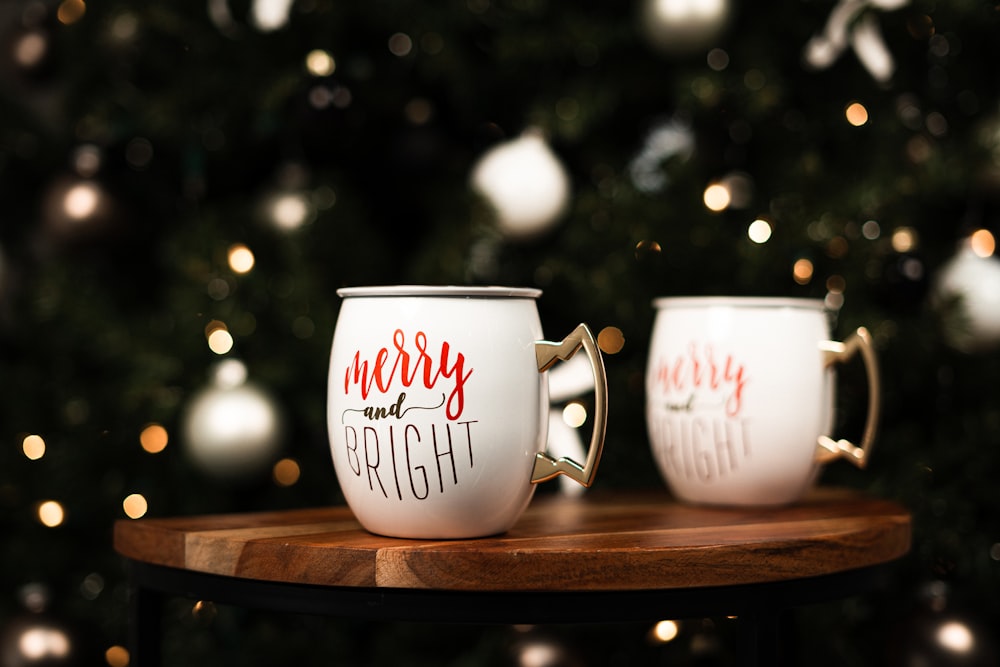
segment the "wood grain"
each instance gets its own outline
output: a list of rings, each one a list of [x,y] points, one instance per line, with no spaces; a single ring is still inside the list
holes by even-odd
[[[589,492],[581,498],[537,496],[516,526],[504,535],[470,540],[438,541],[399,539],[377,536],[363,530],[346,507],[210,516],[121,520],[115,524],[114,547],[124,557],[158,565],[260,580],[338,586],[513,591],[641,590],[759,583],[823,575],[888,562],[906,554],[910,550],[911,526],[909,513],[897,504],[843,489],[821,488],[796,505],[777,508],[714,508],[678,504],[664,492]]]

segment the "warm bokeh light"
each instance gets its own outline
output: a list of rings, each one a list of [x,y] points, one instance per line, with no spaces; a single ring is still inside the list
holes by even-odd
[[[706,207],[713,211],[719,212],[724,210],[729,207],[731,200],[731,195],[729,189],[723,184],[716,183],[708,186],[705,190],[703,196],[703,200]]]
[[[772,230],[771,225],[766,221],[762,219],[756,219],[749,225],[747,233],[750,240],[758,244],[766,243],[771,238]]]
[[[814,273],[814,265],[809,259],[801,258],[794,263],[792,271],[794,281],[801,285],[807,285],[811,280]]]
[[[25,456],[31,460],[36,460],[40,459],[45,455],[46,447],[45,441],[41,436],[34,434],[30,434],[25,437],[22,442],[22,450]]]
[[[293,459],[287,457],[276,462],[272,470],[272,475],[275,482],[278,486],[289,487],[295,484],[299,481],[301,474],[300,464]]]
[[[17,651],[20,655],[15,657],[15,661],[4,664],[35,665],[64,664],[71,651],[71,640],[65,631],[58,627],[45,624],[38,624],[24,630],[17,640]],[[27,661],[22,662],[21,657]]]
[[[118,645],[114,645],[105,650],[105,660],[109,667],[127,667],[130,662],[130,655],[128,650],[122,646]]]
[[[852,126],[858,127],[867,123],[869,118],[868,112],[865,106],[858,102],[854,102],[845,109],[845,116],[847,120]]]
[[[145,515],[148,510],[148,504],[146,498],[142,495],[138,493],[134,493],[127,496],[123,501],[122,505],[126,516],[132,519],[138,519]]]
[[[52,500],[48,500],[39,504],[37,508],[37,517],[42,524],[48,527],[56,527],[62,524],[65,517],[65,513],[63,507],[59,502]]]
[[[34,31],[25,34],[16,40],[13,45],[12,53],[14,61],[19,65],[26,68],[34,67],[42,62],[49,49],[48,41],[44,34]]]
[[[219,355],[223,355],[229,352],[233,348],[234,340],[231,334],[227,330],[220,329],[212,332],[208,338],[208,345],[212,352]]]
[[[270,208],[270,217],[276,227],[286,230],[292,230],[297,229],[304,225],[311,215],[311,211],[308,203],[303,195],[296,193],[288,193],[276,197],[272,202]]]
[[[140,434],[140,443],[144,451],[154,454],[162,452],[166,448],[169,438],[167,430],[160,424],[153,423],[145,427]]]
[[[996,244],[994,235],[988,230],[984,229],[978,229],[969,236],[969,242],[972,252],[979,257],[984,258],[992,256],[995,252]]]
[[[326,51],[321,49],[316,49],[308,53],[306,57],[306,67],[310,74],[314,76],[321,77],[329,76],[333,74],[336,68],[336,63],[334,57]]]
[[[223,322],[216,320],[212,320],[206,325],[205,332],[208,345],[211,351],[219,355],[223,355],[231,351],[234,344],[234,340],[227,327]]]
[[[657,241],[643,240],[638,242],[635,249],[635,257],[640,260],[654,255],[658,255],[663,251],[660,245]]]
[[[617,354],[624,347],[625,341],[623,333],[618,327],[609,326],[602,329],[597,336],[598,347],[606,354]]]
[[[949,621],[941,625],[936,632],[936,638],[939,644],[945,648],[955,653],[966,654],[970,652],[973,648],[975,643],[973,634],[967,625],[959,621]]]
[[[58,7],[56,15],[59,22],[65,25],[73,24],[82,19],[86,11],[86,3],[82,0],[63,0]]]
[[[903,226],[895,229],[892,234],[891,243],[894,251],[901,253],[909,252],[915,249],[918,242],[918,238],[916,230],[911,227]]]
[[[664,620],[657,623],[652,630],[652,636],[656,641],[664,643],[669,642],[676,638],[679,633],[679,627],[676,621],[670,620]]]
[[[88,182],[82,182],[70,188],[66,193],[63,199],[63,211],[70,220],[84,220],[94,215],[100,204],[101,193],[95,184]]]
[[[582,404],[575,402],[571,402],[564,407],[562,414],[563,421],[569,426],[573,428],[578,428],[586,422],[587,416],[586,408]]]
[[[229,247],[227,255],[228,259],[228,263],[232,271],[239,274],[245,274],[252,270],[255,264],[255,257],[252,251],[244,244],[235,244]]]

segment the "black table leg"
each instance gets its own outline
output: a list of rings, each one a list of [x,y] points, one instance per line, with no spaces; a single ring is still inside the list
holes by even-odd
[[[129,641],[130,665],[134,667],[160,667],[162,646],[162,616],[164,595],[158,591],[145,588],[133,581],[130,586],[129,609],[130,618]]]

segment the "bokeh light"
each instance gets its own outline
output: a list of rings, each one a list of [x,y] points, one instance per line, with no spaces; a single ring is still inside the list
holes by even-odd
[[[311,75],[318,77],[324,77],[332,75],[336,69],[336,63],[334,57],[327,51],[321,49],[317,49],[309,52],[306,57],[306,68]]]
[[[918,236],[916,230],[911,227],[906,226],[902,226],[893,230],[891,241],[893,250],[899,253],[905,253],[913,251],[918,246]]]
[[[41,436],[34,434],[26,435],[22,442],[22,450],[25,456],[30,460],[39,460],[45,455],[46,447],[45,441]]]
[[[388,39],[388,47],[390,52],[397,57],[403,57],[408,55],[412,52],[413,44],[412,39],[404,33],[395,33]]]
[[[959,621],[949,621],[942,624],[937,630],[936,635],[936,639],[941,646],[954,653],[962,654],[966,654],[972,651],[975,643],[973,633],[967,625]]]
[[[206,340],[211,351],[219,355],[223,355],[231,351],[234,344],[234,340],[227,327],[223,322],[217,320],[213,320],[205,327]]]
[[[65,512],[63,507],[58,501],[52,500],[47,500],[39,504],[37,508],[37,516],[39,521],[47,527],[56,527],[62,524],[65,518]]]
[[[814,271],[814,265],[809,259],[801,258],[794,263],[792,272],[794,281],[801,285],[807,285],[812,279]]]
[[[857,102],[849,104],[845,111],[845,117],[849,124],[856,127],[859,127],[867,123],[869,118],[868,112],[865,106]]]
[[[291,487],[299,481],[301,474],[301,469],[299,463],[293,459],[289,458],[283,458],[275,463],[272,470],[272,476],[274,481],[278,486],[285,487]]]
[[[166,448],[169,438],[167,431],[161,424],[153,423],[146,426],[140,433],[140,443],[143,450],[153,454],[162,452]]]
[[[747,232],[749,239],[755,243],[760,244],[766,243],[771,238],[772,230],[771,225],[766,220],[760,219],[755,219],[749,226]]]
[[[70,638],[62,628],[43,624],[37,624],[25,629],[17,639],[17,650],[19,654],[14,657],[14,661],[4,664],[24,664],[37,665],[64,664],[65,659],[71,654],[71,643]],[[21,658],[27,661],[22,663]]]
[[[77,22],[81,20],[86,12],[86,3],[82,0],[63,0],[58,7],[56,16],[59,22],[65,25],[69,25]]]
[[[573,428],[578,428],[586,422],[587,416],[586,408],[581,404],[577,402],[569,402],[564,408],[562,412],[562,416],[564,423]]]
[[[63,211],[69,219],[79,221],[85,220],[93,216],[97,211],[101,201],[101,193],[97,185],[91,182],[81,182],[71,187],[65,194],[63,200]]]
[[[635,249],[635,256],[637,260],[642,260],[648,257],[659,255],[662,251],[660,244],[657,241],[643,240],[638,242]]]
[[[706,188],[703,194],[703,201],[705,205],[709,210],[717,212],[723,211],[729,207],[731,200],[731,195],[729,189],[724,185],[720,183],[713,183]]]
[[[130,655],[128,650],[122,646],[118,645],[114,645],[105,650],[105,660],[109,667],[127,667],[130,663]]]
[[[623,333],[618,327],[609,326],[602,329],[597,336],[598,347],[606,354],[617,354],[624,347],[625,341]]]
[[[312,212],[310,205],[305,196],[299,193],[286,193],[273,198],[269,210],[269,216],[274,225],[280,229],[287,230],[292,230],[300,228],[310,219]]]
[[[662,620],[655,624],[651,631],[651,635],[654,640],[660,643],[666,643],[671,641],[677,637],[679,633],[679,626],[677,622],[672,620]]]
[[[984,258],[990,257],[994,254],[996,245],[995,238],[989,230],[983,229],[979,229],[972,233],[969,238],[970,247],[974,254],[979,257]]]
[[[125,514],[131,519],[138,519],[145,515],[148,510],[148,503],[145,497],[137,492],[129,495],[124,499],[122,504]]]
[[[244,244],[235,244],[230,246],[227,253],[228,263],[232,271],[239,274],[245,274],[252,270],[255,264],[255,257],[252,251]]]

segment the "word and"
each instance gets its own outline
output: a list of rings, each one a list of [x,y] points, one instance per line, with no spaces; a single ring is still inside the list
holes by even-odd
[[[687,352],[672,359],[660,360],[654,370],[653,377],[654,387],[667,396],[676,394],[687,395],[679,404],[676,400],[673,405],[691,405],[691,394],[701,392],[722,392],[725,396],[724,400],[725,414],[730,417],[736,417],[740,414],[744,394],[748,381],[745,367],[737,362],[731,354],[717,356],[711,344],[700,347],[697,343],[690,343]]]
[[[731,419],[716,417],[683,415],[667,413],[651,420],[652,442],[656,443],[654,453],[658,460],[679,477],[707,483],[717,481],[738,470],[752,455],[748,419]]]
[[[344,441],[347,462],[356,477],[366,477],[371,492],[380,492],[387,500],[391,495],[401,501],[406,497],[421,500],[427,499],[434,490],[443,493],[459,484],[460,472],[464,474],[474,469],[472,425],[478,421],[463,421],[454,423],[434,424],[427,426],[389,424],[380,428],[372,426],[345,426]]]
[[[465,369],[466,358],[460,351],[453,355],[450,343],[444,340],[441,344],[436,357],[429,353],[427,335],[422,331],[417,331],[409,343],[403,329],[396,329],[393,334],[391,347],[381,347],[372,359],[362,359],[360,350],[356,351],[344,374],[344,393],[348,395],[353,387],[358,387],[362,400],[367,400],[373,390],[381,394],[387,394],[396,383],[405,388],[418,383],[428,390],[433,389],[442,378],[448,383],[446,406],[446,417],[454,422],[460,418],[464,409],[465,386],[474,369]]]
[[[369,420],[376,421],[392,417],[398,419],[402,419],[410,410],[433,410],[441,408],[445,402],[445,396],[441,393],[441,401],[438,405],[430,406],[409,406],[404,409],[403,404],[406,398],[406,392],[401,392],[395,402],[388,406],[383,406],[370,405],[363,408],[349,408],[344,410],[341,417],[341,423],[344,423],[344,419],[347,414],[353,412],[360,412]]]

